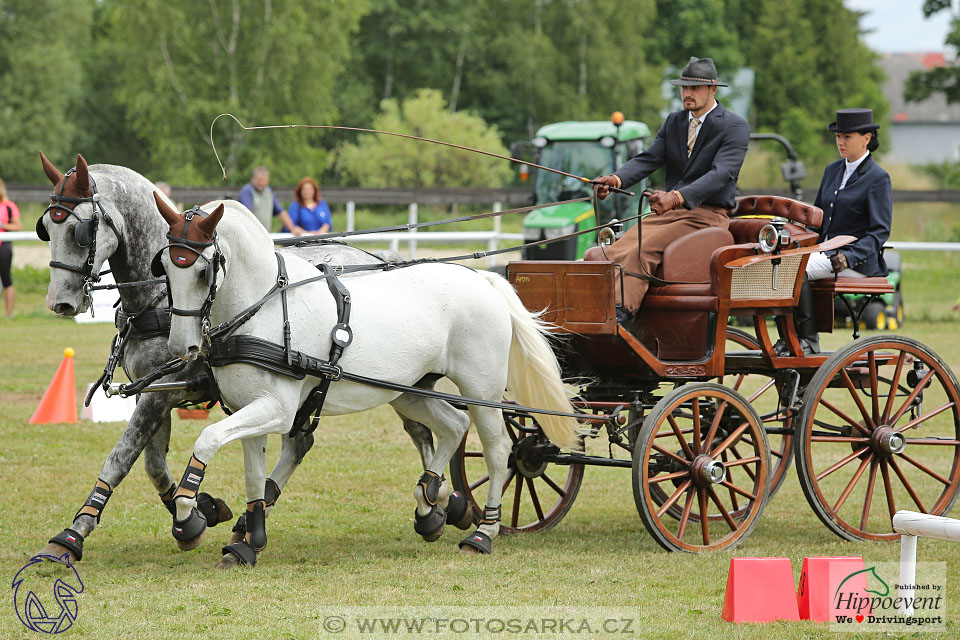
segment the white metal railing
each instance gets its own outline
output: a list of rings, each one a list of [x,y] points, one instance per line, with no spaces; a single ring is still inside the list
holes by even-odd
[[[960,520],[902,510],[896,513],[893,518],[893,530],[901,534],[900,575],[898,584],[905,587],[902,594],[898,588],[898,595],[904,595],[902,613],[907,616],[913,615],[913,599],[916,574],[916,559],[917,537],[921,536],[960,543]]]

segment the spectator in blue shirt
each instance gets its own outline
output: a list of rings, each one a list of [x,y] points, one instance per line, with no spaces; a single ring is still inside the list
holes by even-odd
[[[285,227],[289,228],[293,226],[287,213],[280,205],[273,190],[269,185],[269,172],[266,167],[260,166],[252,171],[250,182],[242,188],[236,199],[251,211],[269,233],[272,225],[272,217],[278,216]]]
[[[304,177],[299,182],[294,192],[294,199],[289,208],[289,217],[292,224],[288,228],[296,237],[308,233],[324,233],[332,229],[332,221],[330,209],[325,200],[321,197],[318,185],[315,180],[309,177]]]

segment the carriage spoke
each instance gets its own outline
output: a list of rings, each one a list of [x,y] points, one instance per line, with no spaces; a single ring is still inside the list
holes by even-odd
[[[866,530],[867,523],[872,502],[873,493],[875,485],[877,469],[879,465],[879,460],[875,458],[870,462],[870,469],[860,524],[860,530]]]
[[[658,483],[666,481],[671,480],[677,479],[689,476],[690,471],[679,471],[681,472],[676,472],[650,478],[649,483]]]
[[[470,484],[469,488],[470,488],[471,492],[473,491],[483,484],[489,481],[489,475],[485,475],[474,483]]]
[[[654,435],[654,438],[661,438],[673,436],[675,434],[671,431],[661,431]],[[680,434],[691,434],[693,431],[692,427],[687,429],[680,429]]]
[[[505,493],[510,484],[516,476],[516,471],[511,467],[508,471],[507,478],[504,483],[502,487],[501,493]]]
[[[687,488],[691,486],[692,482],[690,479],[686,479],[676,490],[663,504],[657,512],[657,517],[662,518],[663,514],[678,500],[680,496]]]
[[[728,472],[726,476],[732,480],[733,472],[733,466],[728,460],[727,452],[722,452],[721,457]],[[735,492],[729,489],[728,490],[732,506],[734,511],[737,511],[739,508]],[[742,461],[734,463],[737,465],[744,464],[741,459],[737,458]],[[750,470],[745,470],[749,476]],[[759,458],[755,459],[759,461]],[[735,448],[733,450],[735,453]]]
[[[896,429],[896,431],[901,432],[901,433],[909,429],[913,428],[948,409],[954,407],[954,403],[949,402],[934,410],[924,414]]]
[[[737,493],[749,499],[753,500],[758,499],[756,495],[748,492],[742,488],[738,487],[727,480],[723,480],[720,484]]]
[[[896,424],[904,414],[913,404],[917,397],[926,386],[930,383],[931,379],[935,372],[932,368],[919,382],[909,395],[895,415],[890,419],[889,424]]]
[[[734,445],[729,448],[732,454],[737,458],[738,462],[728,463],[724,466],[731,467],[729,466],[748,464],[750,463],[745,461],[739,453]],[[744,470],[751,480],[755,482],[755,475],[750,469],[745,467]],[[759,461],[759,457],[756,456],[749,459],[750,462]],[[723,455],[727,452],[723,452]]]
[[[872,419],[874,424],[879,424],[880,415],[879,406],[878,373],[875,351],[870,351],[868,355],[868,369],[870,374],[872,413]]]
[[[520,500],[522,492],[523,482],[518,480],[515,487],[514,499],[511,516],[511,525],[513,528],[517,528],[518,524],[520,504]]]
[[[899,382],[906,356],[906,352],[901,351],[898,357],[897,363],[893,377],[891,380],[891,386],[887,398],[881,420],[882,424],[890,424],[888,422],[896,393],[899,386]]]
[[[892,519],[896,512],[896,509],[893,494],[892,486],[890,481],[889,474],[885,460],[881,460],[881,470],[887,502],[889,514]]]
[[[752,394],[748,399],[749,402],[752,403],[769,388],[774,385],[774,381],[770,380],[764,384],[761,388]]]
[[[671,452],[655,444],[651,444],[652,448],[661,454],[666,456],[671,459],[686,466],[690,466],[691,462],[689,460],[682,458]]]
[[[733,390],[738,391],[743,381],[747,376],[744,374],[740,374],[736,376],[736,380],[732,387]],[[721,377],[721,384],[723,384],[723,380]]]
[[[858,408],[864,420],[865,424],[871,431],[876,428],[876,425],[868,413],[852,380],[847,372],[846,368],[842,368],[840,371],[843,382]]]
[[[899,456],[906,461],[945,485],[950,486],[951,482],[947,479],[918,461],[909,456],[904,453],[900,453]]]
[[[715,457],[734,443],[750,426],[749,422],[745,422],[740,425],[714,450],[709,452],[711,456]]]
[[[810,438],[811,442],[823,442],[846,443],[869,443],[871,439],[863,437],[837,436],[832,436],[812,435]]]
[[[863,459],[860,465],[834,505],[833,508],[834,513],[838,513],[861,477],[867,466],[873,459],[873,455],[869,455]]]
[[[544,520],[544,515],[532,478],[526,478],[529,493],[539,520]]]
[[[685,455],[687,455],[689,459],[693,459],[695,457],[689,445],[686,441],[677,423],[672,415],[667,415],[667,418],[673,432],[676,436]]]
[[[823,405],[840,418],[865,435],[869,436],[870,432],[862,425],[858,422],[854,420],[844,412],[823,398],[822,396],[818,402]],[[826,428],[825,425],[817,424]]]
[[[686,491],[686,498],[681,516],[677,534],[678,539],[682,541],[689,518],[694,491],[692,487]]]
[[[858,457],[866,451],[868,450],[868,447],[864,447],[853,452],[816,476],[818,482],[828,475],[829,475]]]
[[[960,440],[955,440],[943,439],[936,437],[929,437],[925,438],[906,438],[905,440],[908,445],[929,445],[952,446],[956,446],[960,445]]]
[[[695,397],[692,401],[692,412],[693,432],[694,436],[693,441],[693,451],[698,454],[701,453],[701,426],[699,406],[699,398]]]
[[[705,488],[711,500],[715,503],[719,510],[721,515],[731,529],[731,531],[736,531],[738,528],[732,517],[720,500],[713,488],[709,486]]]
[[[541,475],[541,479],[557,493],[561,498],[566,496],[567,492],[565,491],[551,479],[545,474]]]
[[[725,466],[728,468],[741,466],[758,462],[762,459],[758,456],[755,456],[747,458],[738,458],[737,460],[725,463]],[[754,475],[750,471],[749,469],[744,469],[751,478],[751,480],[755,479]]]
[[[922,513],[928,513],[928,511],[922,503],[919,497],[896,462],[895,458],[890,458],[889,461],[890,465],[911,497]]]
[[[706,491],[703,489],[697,489],[699,507],[700,511],[700,519],[703,545],[710,545],[709,522]]]
[[[726,401],[722,401],[717,409],[712,422],[705,438],[705,451],[709,451],[720,424],[723,414],[727,409],[729,405]]]

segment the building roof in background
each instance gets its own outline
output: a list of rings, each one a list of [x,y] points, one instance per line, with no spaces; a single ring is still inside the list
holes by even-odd
[[[904,87],[907,79],[911,72],[924,70],[947,65],[943,52],[920,52],[918,53],[887,53],[882,56],[881,65],[887,77],[883,90],[891,106],[891,119],[894,124],[903,123],[960,123],[960,103],[948,104],[943,94],[934,94],[922,102],[907,102],[904,98]]]

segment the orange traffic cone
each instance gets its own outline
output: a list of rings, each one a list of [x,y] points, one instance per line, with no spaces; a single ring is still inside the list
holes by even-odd
[[[64,351],[64,358],[34,413],[29,420],[29,424],[66,423],[77,423],[77,401],[73,361],[74,349],[67,347]]]

